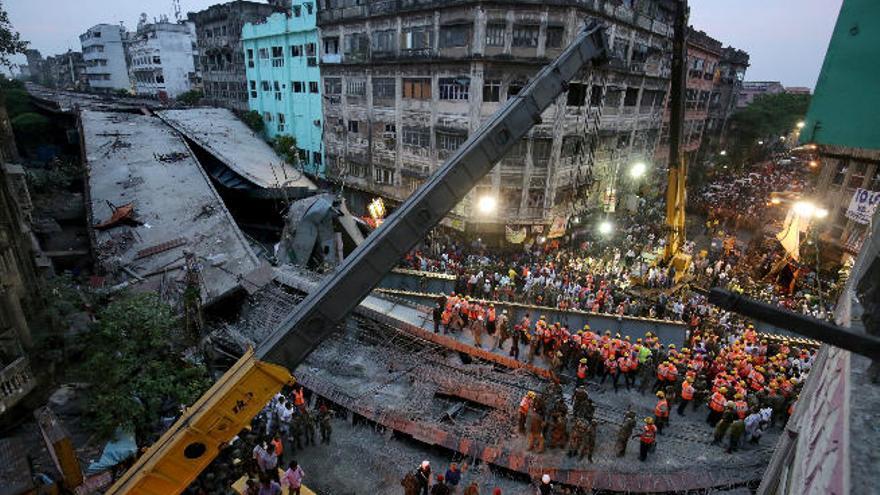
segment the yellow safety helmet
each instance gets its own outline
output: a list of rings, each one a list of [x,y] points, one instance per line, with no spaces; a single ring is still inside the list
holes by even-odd
[[[586,364],[587,363],[587,359],[586,358],[582,358],[578,361],[582,364]]]

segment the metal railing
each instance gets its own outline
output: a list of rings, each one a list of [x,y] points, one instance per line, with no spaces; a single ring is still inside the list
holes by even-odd
[[[36,381],[30,369],[27,357],[20,357],[0,371],[0,413],[5,412],[16,404],[36,387]]]

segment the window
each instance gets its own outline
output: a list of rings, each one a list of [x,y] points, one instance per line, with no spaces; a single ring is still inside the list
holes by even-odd
[[[438,82],[439,90],[439,95],[441,100],[468,100],[469,92],[470,79],[466,77],[459,78],[440,78]]]
[[[508,86],[508,98],[511,98],[519,94],[525,84],[523,81],[511,81]]]
[[[322,161],[321,154],[320,152],[312,152],[312,163],[316,165],[321,165]]]
[[[376,166],[374,168],[374,181],[378,184],[384,184],[393,185],[394,181],[395,170],[388,168]]]
[[[304,86],[303,82],[299,81],[293,81],[291,85],[293,94],[294,93],[303,93],[304,91]]]
[[[403,144],[422,148],[426,148],[430,147],[430,136],[428,128],[416,127],[408,127],[404,126],[402,132],[402,136]]]
[[[437,132],[436,136],[437,140],[437,146],[438,150],[451,151],[455,151],[461,147],[467,139],[467,135],[455,133]]]
[[[253,98],[257,98],[256,83],[256,81],[250,79],[249,83],[250,97]]]
[[[277,130],[280,132],[284,131],[285,125],[285,115],[282,113],[278,113],[277,116]]]
[[[832,180],[832,185],[842,185],[845,179],[847,173],[848,167],[848,159],[840,159],[838,162],[836,171],[834,176]]]
[[[514,25],[512,44],[515,47],[537,47],[539,34],[539,26],[535,25]]]
[[[373,32],[372,41],[372,45],[373,53],[393,53],[396,48],[396,30],[380,30]]]
[[[532,158],[534,167],[542,168],[546,168],[548,165],[551,153],[552,139],[534,139],[532,143]]]
[[[455,25],[441,26],[440,28],[439,43],[442,48],[467,46],[470,41],[470,25],[466,24],[457,24]]]
[[[407,50],[430,50],[432,47],[432,35],[433,31],[432,26],[419,26],[415,27],[404,28],[402,35],[402,49]]]
[[[311,3],[304,3],[304,5],[306,9],[307,14],[310,15],[313,13],[313,4]]]
[[[275,98],[277,101],[281,101],[282,97],[281,96],[281,90],[280,85],[278,81],[274,81],[273,83],[275,94]]]
[[[272,67],[281,67],[284,65],[283,52],[283,47],[279,46],[274,46],[271,48],[272,52]]]
[[[258,51],[258,55],[260,59],[268,59],[269,57],[269,50],[266,48],[259,48]]]
[[[254,67],[254,62],[253,57],[254,59],[254,54],[253,49],[247,49],[247,57],[248,65],[249,69]]]
[[[293,8],[293,13],[295,17],[301,17],[302,13],[302,7],[298,5],[294,5]]]
[[[486,46],[501,47],[505,46],[506,27],[506,23],[488,23],[486,29]]]
[[[561,48],[562,46],[564,32],[564,28],[561,26],[547,26],[546,43],[546,48]]]
[[[273,120],[273,118],[272,113],[268,112],[264,112],[263,115],[264,121],[267,122],[272,122]]]
[[[631,87],[626,89],[624,99],[624,107],[633,107],[637,105],[638,101],[638,94],[639,92],[638,88],[633,88]]]
[[[346,96],[366,96],[366,81],[363,79],[348,79],[346,86]]]
[[[590,107],[598,107],[602,104],[603,92],[603,87],[599,85],[593,85],[591,89],[590,96]]]
[[[161,58],[158,56],[153,56],[152,62],[154,63],[152,64],[161,64]]]
[[[570,83],[569,85],[567,97],[567,105],[578,107],[585,105],[587,86],[580,83]]]
[[[387,135],[388,134],[396,135],[396,125],[392,123],[386,123],[384,126],[384,131]]]
[[[327,77],[324,81],[325,94],[332,95],[337,95],[342,93],[342,84],[340,78],[333,78]]]
[[[880,165],[878,165],[874,176],[871,183],[867,188],[868,190],[873,191],[880,191]]]
[[[316,44],[314,43],[307,43],[305,46],[305,53],[307,57],[312,57],[316,56],[317,52],[316,51]]]
[[[427,100],[431,98],[431,79],[427,78],[403,78],[403,98]]]
[[[368,38],[365,33],[356,33],[345,36],[345,56],[356,59],[366,58],[369,51],[369,43]]]
[[[317,81],[309,81],[309,93],[315,94],[319,93],[319,86]]]
[[[584,138],[581,136],[573,135],[563,137],[561,152],[561,157],[565,158],[577,156],[580,153],[583,146]]]
[[[264,80],[262,81],[261,82],[261,90],[264,91],[270,91],[270,86],[269,81]]]
[[[324,54],[339,54],[339,37],[323,37]]]
[[[302,56],[303,52],[303,48],[302,45],[291,45],[290,47],[291,57],[297,57]]]
[[[349,132],[354,133],[358,133],[359,131],[359,121],[353,120],[349,120],[348,123],[347,127]]]
[[[395,78],[372,78],[373,90],[373,95],[374,99],[394,99],[396,95],[395,86]]]
[[[868,166],[868,162],[859,161],[855,161],[853,164],[852,170],[847,188],[851,189],[861,188],[864,181]]]
[[[483,88],[483,102],[500,102],[501,81],[499,80],[485,80]]]

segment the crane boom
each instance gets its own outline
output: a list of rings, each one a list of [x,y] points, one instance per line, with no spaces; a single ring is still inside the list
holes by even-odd
[[[568,81],[590,64],[603,62],[607,52],[607,42],[603,26],[592,24],[585,27],[557,59],[542,69],[516,97],[512,98],[473,134],[454,155],[347,258],[317,289],[306,296],[294,309],[288,318],[252,353],[246,354],[137,461],[106,493],[151,495],[179,493],[187,487],[217,454],[220,448],[246,426],[268,400],[291,378],[284,368],[294,369],[325,339],[334,333],[337,327],[414,245],[442,220],[491,169],[498,160],[541,119],[541,115],[568,86]]]

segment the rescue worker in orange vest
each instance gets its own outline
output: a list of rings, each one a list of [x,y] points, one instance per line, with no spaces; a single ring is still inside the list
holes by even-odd
[[[727,389],[726,387],[722,387],[710,397],[709,404],[710,411],[706,421],[711,426],[715,426],[723,414],[727,400],[725,396]]]
[[[764,387],[765,378],[763,375],[764,371],[763,367],[758,366],[750,372],[748,376],[749,384],[750,388],[755,391],[761,391]]]
[[[735,396],[734,406],[734,410],[737,416],[740,420],[744,420],[748,413],[749,408],[748,403],[744,400],[744,396],[738,392]]]
[[[656,380],[654,385],[652,389],[653,392],[664,389],[667,381],[667,367],[668,361],[663,361],[657,366],[656,371]]]
[[[624,375],[625,382],[628,391],[635,385],[636,375],[638,371],[638,359],[634,351],[630,351],[624,358],[625,362],[626,371]]]
[[[304,396],[304,388],[300,386],[298,389],[294,390],[293,394],[294,404],[300,411],[300,412],[304,412],[306,406]]]
[[[529,391],[522,399],[519,405],[518,430],[520,434],[525,434],[525,426],[527,417],[536,396],[536,393],[533,391]]]
[[[585,385],[587,377],[587,373],[588,367],[587,362],[588,362],[587,358],[581,358],[578,365],[576,375],[577,376],[576,383],[576,387],[579,387]]]
[[[604,384],[605,378],[610,376],[611,378],[615,393],[619,392],[618,391],[618,387],[619,373],[617,361],[613,353],[611,353],[604,363],[605,373],[602,377],[600,383]]]
[[[655,447],[657,428],[654,424],[654,418],[648,417],[643,421],[645,422],[642,433],[638,435],[640,439],[640,448],[639,457],[640,461],[645,461],[649,452]]]
[[[688,376],[682,384],[679,404],[677,410],[678,415],[683,416],[687,406],[694,399],[695,387],[693,386],[694,378],[693,376]]]
[[[488,308],[486,312],[486,333],[491,336],[494,336],[496,329],[496,311],[494,305],[490,303]]]
[[[668,424],[669,416],[669,406],[664,393],[665,392],[659,391],[656,394],[658,401],[654,409],[654,414],[656,421],[657,433],[662,434],[663,427]]]

